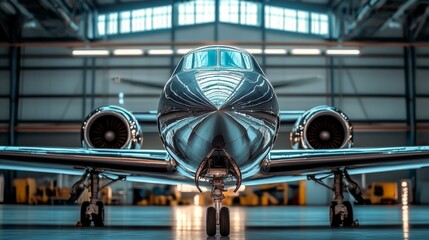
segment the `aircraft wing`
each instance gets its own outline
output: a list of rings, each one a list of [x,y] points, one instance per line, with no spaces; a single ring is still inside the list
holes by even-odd
[[[255,185],[268,183],[285,182],[307,179],[308,176],[314,175],[318,177],[330,176],[332,169],[341,168],[346,168],[350,174],[357,174],[381,172],[410,169],[417,169],[429,166],[429,146],[417,146],[415,147],[400,147],[378,148],[326,149],[328,150],[272,150],[262,164],[261,172],[246,179],[243,183],[246,185]]]
[[[146,112],[131,112],[141,125],[146,124],[156,124],[157,122],[157,112],[155,111],[150,111]],[[306,111],[280,111],[280,120],[282,124],[292,124]]]
[[[190,181],[175,171],[174,166],[165,150],[152,150],[94,149],[72,148],[23,147],[0,146],[0,169],[9,170],[16,170],[55,173],[60,173],[76,175],[82,175],[86,168],[95,168],[101,171],[107,175],[120,176],[125,176],[127,180],[168,184],[178,184]]]

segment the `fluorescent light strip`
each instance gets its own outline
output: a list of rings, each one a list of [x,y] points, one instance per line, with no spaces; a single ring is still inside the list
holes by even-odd
[[[358,55],[360,54],[360,50],[356,49],[328,49],[327,51],[326,49],[326,54],[329,55]]]
[[[265,49],[264,52],[266,54],[287,54],[287,50],[285,49]]]
[[[143,50],[139,49],[115,49],[113,52],[114,55],[143,55]]]
[[[176,52],[178,54],[182,54],[182,55],[186,54],[193,49],[177,49]]]
[[[72,55],[77,56],[104,56],[109,55],[110,52],[107,50],[97,50],[91,49],[93,50],[74,50],[72,51]]]
[[[319,55],[321,54],[321,50],[319,49],[292,49],[291,53],[294,55]]]
[[[245,49],[246,51],[252,54],[262,54],[262,49]]]
[[[148,54],[151,55],[171,55],[175,52],[173,50],[169,49],[150,49],[152,50],[148,50]]]

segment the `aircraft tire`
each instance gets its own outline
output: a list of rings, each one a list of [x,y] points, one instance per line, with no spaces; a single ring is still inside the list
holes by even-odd
[[[230,220],[229,209],[226,207],[222,207],[220,211],[219,218],[220,216],[220,232],[221,236],[229,236],[230,232]]]
[[[209,207],[207,208],[206,221],[206,232],[208,236],[215,236],[216,234],[216,209],[213,207]]]
[[[96,227],[103,227],[104,225],[104,206],[103,202],[99,201],[95,204],[97,205],[99,214],[97,215],[93,214],[93,219],[95,228]]]
[[[89,227],[91,225],[91,221],[90,220],[86,214],[87,209],[89,205],[89,203],[88,201],[84,201],[81,206],[80,222],[82,227]]]

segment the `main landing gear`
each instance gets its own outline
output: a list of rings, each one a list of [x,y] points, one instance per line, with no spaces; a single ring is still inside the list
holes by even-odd
[[[361,190],[358,184],[352,180],[350,176],[346,170],[335,169],[333,171],[334,179],[333,187],[331,187],[322,182],[323,179],[317,179],[314,175],[308,176],[308,180],[312,180],[321,185],[333,191],[334,197],[329,209],[330,223],[330,227],[358,227],[358,221],[353,219],[353,211],[352,204],[348,201],[344,201],[343,190],[344,192],[345,187],[355,199],[358,202],[362,202],[364,201]]]
[[[100,172],[96,170],[86,170],[79,181],[78,181],[73,185],[69,202],[75,203],[82,195],[86,188],[90,188],[91,195],[90,197],[90,201],[84,201],[81,206],[80,216],[80,220],[76,225],[82,227],[87,227],[91,226],[92,221],[95,227],[104,227],[104,205],[102,201],[100,201],[99,196],[100,191],[104,188],[119,180],[123,180],[123,177],[119,177],[116,179],[109,179],[112,181],[107,184],[101,187],[100,186]],[[88,179],[91,180],[89,186],[87,185]]]

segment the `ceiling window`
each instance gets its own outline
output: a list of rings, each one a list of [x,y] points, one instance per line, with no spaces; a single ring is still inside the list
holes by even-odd
[[[297,11],[295,10],[289,9],[285,9],[284,12],[284,30],[293,32],[297,31]]]
[[[282,8],[266,6],[265,11],[265,27],[267,28],[280,30],[284,30],[284,9]]]
[[[240,0],[220,0],[219,18],[220,22],[248,25],[254,26],[258,26],[260,24],[259,17],[259,9],[260,3],[242,1]]]
[[[157,7],[153,8],[153,18],[151,19],[152,23],[152,29],[156,30],[157,29],[162,29],[171,28],[171,6],[165,6],[161,7]]]
[[[157,7],[143,9],[133,10],[131,14],[131,31],[134,32],[148,31],[153,30],[171,28],[171,5],[167,6]]]
[[[261,25],[262,16],[264,18],[265,28],[283,31],[293,32],[326,36],[329,35],[329,18],[327,14],[289,8],[285,8],[277,6],[265,5],[265,15],[261,16],[261,3],[255,1],[235,0],[219,0],[219,9],[216,11],[216,0],[192,0],[188,1],[181,1],[174,4],[175,10],[178,18],[172,19],[173,4],[169,5],[116,12],[104,13],[97,16],[97,35],[100,36],[122,34],[171,28],[173,23],[179,26],[190,25],[214,22],[216,12],[218,12],[220,22],[253,26],[257,27]]]
[[[309,13],[305,11],[297,11],[297,13],[298,19],[297,17],[298,26],[297,31],[303,33],[308,33],[309,31]]]
[[[178,25],[185,25],[198,24],[210,22],[214,22],[215,18],[215,0],[197,0],[195,1],[184,2],[178,4]]]
[[[131,13],[130,11],[120,12],[120,33],[129,33],[131,30]]]
[[[270,29],[289,31],[291,32],[308,33],[319,35],[327,35],[329,31],[328,24],[328,16],[325,14],[315,13],[307,11],[303,11],[294,9],[285,8],[270,6],[265,6],[265,28]]]
[[[311,13],[311,33],[315,34],[326,35],[328,34],[328,18],[327,14]]]
[[[110,13],[108,16],[108,23],[107,34],[117,34],[118,32],[118,13]]]
[[[257,26],[259,25],[258,16],[259,10],[258,12],[259,6],[257,3],[247,2],[240,2],[240,24],[246,25]]]
[[[106,15],[102,14],[104,15],[98,15],[97,20],[97,28],[98,34],[99,36],[103,36],[105,35],[106,25]]]

